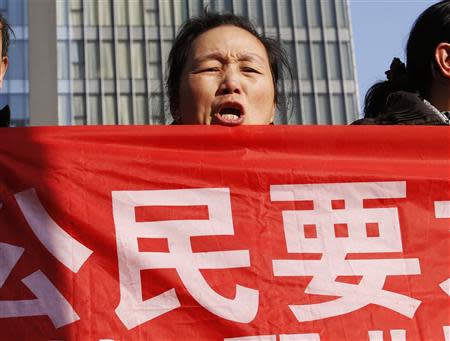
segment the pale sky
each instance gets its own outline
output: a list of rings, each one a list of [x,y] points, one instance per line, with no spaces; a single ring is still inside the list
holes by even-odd
[[[405,55],[404,51],[410,30],[416,18],[427,8],[438,1],[424,0],[350,0],[350,6],[357,72],[359,87],[360,108],[362,108],[364,96],[368,88],[377,81],[386,79],[384,72],[389,69],[390,63],[394,57],[398,57],[405,63]]]

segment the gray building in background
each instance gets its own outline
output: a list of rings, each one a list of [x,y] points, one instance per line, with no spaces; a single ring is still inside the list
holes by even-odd
[[[257,26],[258,30],[281,41],[289,54],[294,76],[293,81],[286,79],[280,89],[290,101],[291,110],[277,114],[277,123],[290,124],[346,124],[358,117],[357,89],[348,2],[344,0],[185,0],[30,0],[49,7],[45,13],[56,13],[56,17],[47,20],[39,19],[36,24],[56,25],[56,41],[42,42],[43,46],[56,43],[56,56],[47,57],[53,62],[54,77],[57,81],[57,108],[48,110],[55,113],[54,122],[62,125],[83,124],[165,124],[171,121],[165,94],[166,59],[179,25],[190,16],[199,15],[208,3],[211,10],[231,12],[249,17]],[[39,118],[34,117],[33,104],[28,112],[27,43],[27,0],[0,0],[1,11],[8,17],[16,31],[16,51],[11,63],[1,100],[11,103],[14,121],[18,124],[24,123],[29,112],[32,117],[31,122],[39,124]],[[19,11],[23,14],[22,21],[13,22],[12,13]],[[34,80],[29,87],[32,94],[34,86],[46,86]],[[16,109],[15,101],[20,98],[15,96],[22,96],[21,109]],[[21,62],[21,73],[13,69],[17,61]],[[33,39],[34,46],[31,51],[43,52]],[[33,68],[33,62],[42,58],[33,57],[28,67]],[[29,5],[31,17],[34,10]],[[40,103],[46,99],[39,98]]]

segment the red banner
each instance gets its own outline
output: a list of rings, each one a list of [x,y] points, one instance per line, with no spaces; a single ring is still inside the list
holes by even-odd
[[[325,127],[317,126],[237,127],[173,126],[169,127],[84,127],[12,128],[0,129],[0,340],[371,340],[450,340],[450,244],[450,137],[448,127]]]

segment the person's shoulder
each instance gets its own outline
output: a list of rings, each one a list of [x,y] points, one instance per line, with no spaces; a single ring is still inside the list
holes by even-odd
[[[10,109],[8,105],[7,105],[1,109],[0,110],[0,127],[9,127],[10,123],[10,115],[11,117]]]
[[[363,118],[351,123],[355,125],[449,125],[450,121],[444,114],[439,112],[435,107],[425,100],[421,98],[418,94],[406,91],[395,91],[387,97],[384,111],[380,113],[374,118]]]
[[[352,125],[376,125],[375,119],[371,118],[361,118],[357,120],[356,120],[350,124]]]

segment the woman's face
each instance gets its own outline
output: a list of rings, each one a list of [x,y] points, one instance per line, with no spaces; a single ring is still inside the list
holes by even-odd
[[[243,29],[228,25],[214,28],[205,32],[196,38],[191,47],[180,81],[178,109],[174,114],[182,124],[218,124],[232,126],[246,124],[268,124],[273,121],[276,105],[274,97],[274,87],[267,53],[264,46],[255,36]]]

